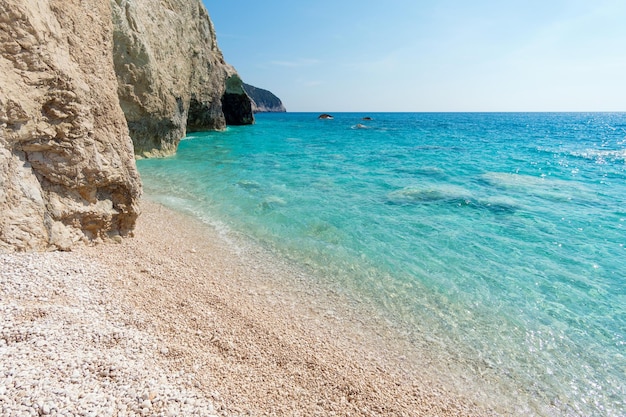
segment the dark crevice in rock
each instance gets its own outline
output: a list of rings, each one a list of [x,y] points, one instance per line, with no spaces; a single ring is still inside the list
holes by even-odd
[[[156,149],[169,153],[174,153],[180,139],[180,132],[185,130],[179,125],[175,124],[173,120],[169,119],[152,120],[128,121],[128,126],[130,135],[133,140],[134,151],[136,155],[147,156]]]
[[[149,0],[116,0],[112,3],[113,37],[114,45],[113,52],[120,104],[125,114],[136,154],[145,157],[167,156],[175,153],[180,140],[188,132],[224,129],[230,120],[233,124],[248,124],[253,122],[250,100],[243,91],[241,79],[230,65],[226,64],[217,44],[214,27],[201,0],[188,0],[184,2],[170,2],[166,7],[156,6]],[[231,93],[244,95],[233,99],[224,96]]]
[[[220,109],[215,108],[205,101],[201,101],[193,97],[190,101],[187,122],[187,131],[191,132],[211,130],[219,130],[224,128],[226,123],[224,116]]]
[[[250,99],[245,93],[241,94],[231,93],[225,93],[222,98],[222,107],[227,126],[228,125],[246,125],[251,124],[255,121],[252,114],[252,107]]]

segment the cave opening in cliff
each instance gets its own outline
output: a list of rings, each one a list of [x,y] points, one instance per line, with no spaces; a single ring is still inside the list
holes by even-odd
[[[254,117],[252,111],[252,106],[250,98],[244,93],[243,94],[231,93],[226,92],[222,97],[222,109],[227,125],[246,125],[254,123]]]

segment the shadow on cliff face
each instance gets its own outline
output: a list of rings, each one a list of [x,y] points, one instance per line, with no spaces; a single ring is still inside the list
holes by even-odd
[[[162,156],[173,154],[186,131],[224,129],[227,124],[253,124],[251,103],[234,68],[226,63],[217,45],[214,28],[201,0],[172,1],[172,8],[155,5],[153,0],[133,0],[65,2],[61,0],[26,2],[22,0],[1,0],[0,6],[0,180],[0,250],[25,250],[70,249],[78,242],[96,242],[131,235],[138,215],[141,183],[133,155]]]
[[[252,105],[243,88],[241,79],[233,67],[227,64],[217,44],[214,27],[201,1],[191,0],[180,2],[171,10],[156,6],[152,0],[118,0],[111,2],[114,46],[113,51],[115,70],[117,75],[119,100],[127,121],[136,155],[142,157],[157,157],[175,154],[180,140],[189,132],[225,129],[227,124],[240,125],[253,123]]]
[[[111,3],[113,26],[113,59],[118,82],[119,101],[127,121],[134,147],[135,154],[140,157],[160,157],[174,154],[181,139],[189,132],[225,129],[227,124],[240,125],[253,123],[252,105],[243,88],[243,82],[233,67],[227,64],[217,44],[215,30],[209,16],[200,0],[179,1],[173,11],[154,5],[152,0],[117,0]]]

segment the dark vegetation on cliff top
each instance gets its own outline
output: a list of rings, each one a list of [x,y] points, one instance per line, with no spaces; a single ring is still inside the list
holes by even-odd
[[[246,92],[253,102],[253,112],[287,112],[282,102],[276,95],[269,91],[244,83],[243,86],[245,92]]]

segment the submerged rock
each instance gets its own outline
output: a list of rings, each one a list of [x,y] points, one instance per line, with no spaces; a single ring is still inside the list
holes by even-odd
[[[422,186],[410,186],[390,192],[387,196],[387,204],[407,205],[420,204],[434,202],[460,202],[465,204],[470,201],[472,197],[469,191],[461,187],[450,185],[426,185]]]

